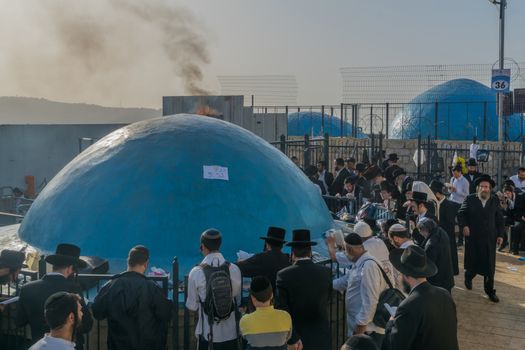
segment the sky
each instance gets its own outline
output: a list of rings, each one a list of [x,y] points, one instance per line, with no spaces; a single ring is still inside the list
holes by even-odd
[[[341,67],[431,64],[493,63],[498,59],[498,8],[486,0],[327,0],[323,1],[305,0],[98,0],[75,2],[64,0],[26,0],[18,2],[0,0],[0,74],[3,78],[0,87],[0,95],[41,97],[59,101],[92,103],[110,106],[145,107],[161,108],[161,96],[188,94],[188,90],[220,93],[217,75],[294,75],[298,83],[298,103],[305,105],[336,104],[341,102],[342,88]],[[506,55],[519,62],[525,62],[525,0],[508,0],[507,18]]]

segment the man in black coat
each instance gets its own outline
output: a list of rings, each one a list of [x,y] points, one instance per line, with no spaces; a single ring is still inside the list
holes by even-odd
[[[310,241],[310,230],[293,230],[293,241],[286,244],[292,247],[292,258],[295,264],[280,271],[277,275],[275,304],[277,308],[287,311],[292,317],[293,328],[292,335],[288,343],[298,349],[302,343],[304,350],[330,350],[330,333],[328,307],[330,295],[332,290],[332,281],[330,269],[316,264],[311,260],[312,251],[311,247],[317,243]]]
[[[325,161],[318,161],[317,164],[317,169],[319,177],[318,178],[320,182],[322,182],[324,189],[324,193],[328,193],[329,189],[332,184],[334,180],[334,177],[332,173],[328,171],[327,165]]]
[[[428,200],[428,196],[426,192],[412,191],[412,197],[410,200],[414,212],[413,223],[410,225],[414,227],[412,231],[412,235],[413,239],[418,245],[422,246],[424,238],[419,232],[417,225],[422,218],[428,218],[438,222],[437,218],[432,212],[429,208],[433,208],[432,204]]]
[[[476,186],[475,182],[482,174],[478,172],[476,159],[472,158],[470,158],[467,163],[467,169],[468,171],[465,177],[469,183],[470,184],[469,189],[469,193],[471,194],[476,193],[476,189],[477,185]]]
[[[525,195],[522,193],[515,193],[513,188],[509,186],[505,186],[503,190],[503,197],[501,203],[505,219],[505,226],[510,227],[510,251],[515,255],[519,255],[519,246],[522,236],[525,231]],[[505,242],[505,236],[504,238],[504,243],[500,246],[499,251],[502,251],[507,242]]]
[[[243,277],[247,277],[252,278],[258,276],[264,276],[270,281],[275,295],[275,284],[277,272],[290,265],[290,258],[288,254],[282,252],[282,248],[286,241],[284,240],[286,231],[282,228],[274,227],[269,227],[267,233],[267,237],[259,237],[266,242],[265,243],[264,252],[256,254],[245,260],[239,261],[235,264],[239,267]]]
[[[104,285],[97,295],[92,306],[93,315],[97,320],[108,319],[108,333],[107,340],[108,350],[129,349],[144,349],[153,350],[166,348],[167,332],[167,327],[172,315],[172,304],[164,295],[161,288],[154,282],[144,276],[149,260],[149,250],[143,246],[136,246],[129,251],[127,271],[114,276],[109,282]]]
[[[458,258],[455,232],[456,222],[456,216],[459,209],[460,205],[447,199],[444,193],[445,189],[444,183],[434,180],[430,184],[431,189],[435,195],[438,201],[438,224],[447,234],[449,239],[452,264],[454,275],[458,275],[459,271]]]
[[[436,286],[441,287],[451,292],[451,290],[454,285],[454,278],[452,264],[452,260],[450,256],[450,245],[448,237],[446,233],[433,219],[424,218],[419,221],[417,226],[420,232],[425,239],[422,244],[422,248],[424,249],[428,259],[434,262],[438,270],[436,274],[428,278],[428,282]]]
[[[484,289],[490,300],[497,303],[499,300],[494,289],[494,279],[496,260],[496,244],[502,244],[504,232],[504,219],[498,198],[491,194],[491,190],[495,185],[494,181],[487,175],[482,175],[476,181],[477,193],[468,195],[458,211],[458,222],[466,238],[464,262],[465,272],[465,285],[468,290],[472,289],[472,279],[478,274],[484,276]]]
[[[46,256],[45,261],[53,266],[53,272],[45,274],[42,279],[28,283],[21,287],[16,318],[16,323],[18,327],[22,327],[29,323],[31,331],[31,342],[34,343],[43,337],[45,333],[49,332],[49,328],[45,320],[44,313],[44,306],[48,297],[58,292],[65,292],[74,293],[82,296],[82,289],[72,279],[77,269],[86,267],[87,263],[80,258],[80,248],[71,244],[59,244],[56,249],[56,253],[51,255]],[[83,315],[80,328],[78,330],[76,341],[76,350],[83,349],[84,339],[83,335],[90,331],[93,323],[93,319],[82,297],[81,302]]]
[[[330,187],[329,191],[330,195],[334,196],[339,193],[342,194],[344,189],[344,180],[352,175],[348,169],[344,165],[344,160],[341,158],[337,158],[334,163],[336,175]]]
[[[409,295],[398,307],[394,317],[387,324],[382,349],[387,350],[458,350],[456,307],[450,293],[443,289],[432,285],[426,280],[437,272],[437,268],[433,262],[427,258],[422,248],[413,245],[403,249],[395,249],[390,252],[390,260],[394,267],[402,274],[404,289]]]

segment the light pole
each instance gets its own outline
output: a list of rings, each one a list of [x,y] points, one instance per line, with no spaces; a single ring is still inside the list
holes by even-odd
[[[497,98],[498,104],[497,109],[498,113],[498,139],[500,143],[501,147],[501,154],[498,158],[498,182],[499,186],[502,182],[502,170],[504,151],[505,142],[504,127],[503,105],[504,101],[503,93],[498,93]],[[507,3],[507,0],[488,0],[495,5],[499,5],[499,47],[499,69],[504,69],[504,53],[505,11]]]

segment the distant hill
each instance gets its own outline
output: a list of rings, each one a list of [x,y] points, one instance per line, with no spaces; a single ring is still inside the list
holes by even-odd
[[[161,116],[161,110],[146,108],[128,108],[106,107],[96,105],[79,103],[69,103],[57,102],[39,98],[19,97],[0,97],[0,124],[106,124],[129,123]]]

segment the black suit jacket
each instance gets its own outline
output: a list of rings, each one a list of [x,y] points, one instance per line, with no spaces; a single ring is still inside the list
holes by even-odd
[[[275,285],[277,273],[284,268],[290,266],[290,259],[289,255],[282,252],[283,251],[270,250],[256,254],[246,260],[237,262],[236,264],[239,268],[243,277],[247,277],[252,278],[258,276],[266,276],[270,281],[275,292]]]
[[[483,174],[480,173],[478,172],[475,172],[472,177],[472,180],[470,174],[465,174],[464,176],[467,180],[469,183],[469,193],[471,194],[476,192],[476,186],[474,185],[474,181]]]
[[[439,213],[439,226],[447,233],[449,240],[453,271],[455,276],[459,274],[458,258],[456,240],[455,234],[456,216],[458,211],[460,207],[460,204],[451,201],[445,198],[440,204]]]
[[[337,193],[342,194],[342,193],[344,189],[344,182],[346,178],[351,176],[351,175],[350,171],[346,168],[342,168],[339,172],[333,181],[333,182],[330,187],[329,192],[332,196],[336,195]]]
[[[431,284],[450,290],[454,285],[454,281],[449,239],[445,231],[440,227],[436,227],[430,234],[428,238],[423,243],[423,248],[424,248],[428,259],[434,262],[438,269],[436,275],[429,277],[428,280]]]
[[[330,339],[329,316],[328,310],[329,304],[329,300],[332,289],[332,283],[331,272],[328,268],[315,264],[310,260],[299,260],[293,265],[282,270],[277,274],[276,287],[276,307],[289,312],[292,318],[293,327],[292,336],[288,344],[296,343],[300,339],[304,346],[304,350],[328,350],[330,347]]]
[[[22,327],[29,323],[31,329],[32,343],[34,343],[43,337],[46,332],[49,332],[49,328],[46,323],[44,316],[44,304],[48,297],[57,292],[65,292],[74,293],[83,296],[81,287],[73,281],[58,274],[53,274],[49,275],[45,275],[42,279],[23,285],[20,291],[16,320],[17,326]],[[79,330],[80,335],[77,335],[77,349],[83,348],[83,334],[88,333],[92,328],[93,320],[90,312],[83,299],[81,300],[83,316],[81,328]]]
[[[455,350],[459,349],[457,337],[457,324],[456,307],[451,296],[446,290],[432,285],[428,282],[424,282],[413,289],[407,298],[402,302],[398,308],[393,321],[389,321],[386,327],[382,350]]]

